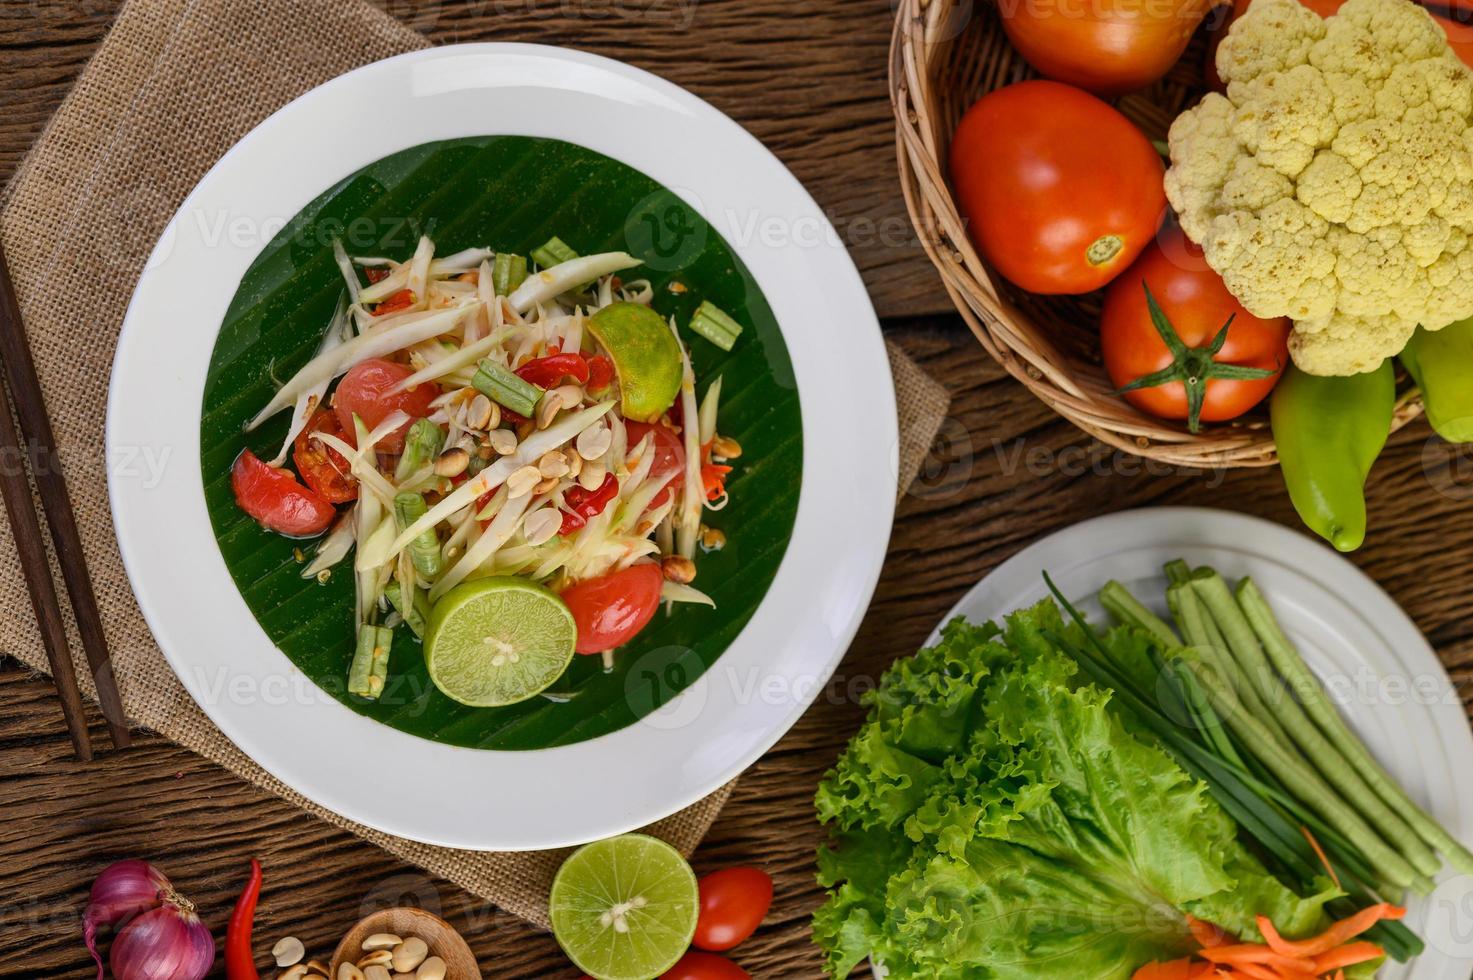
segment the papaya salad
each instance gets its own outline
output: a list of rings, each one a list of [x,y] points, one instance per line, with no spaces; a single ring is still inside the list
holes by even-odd
[[[716,432],[722,379],[707,384],[699,400],[690,358],[675,321],[653,311],[651,283],[619,277],[641,261],[623,251],[581,256],[556,237],[527,256],[476,248],[437,257],[434,242],[424,236],[411,258],[350,257],[339,242],[333,248],[347,288],[316,352],[245,426],[248,432],[288,410],[291,421],[277,455],[265,461],[246,448],[233,463],[230,480],[238,506],[268,530],[293,538],[320,538],[301,575],[326,582],[341,569],[354,575],[356,639],[347,677],[347,692],[371,701],[385,690],[394,631],[401,625],[423,642],[429,675],[443,693],[469,706],[496,707],[538,695],[560,676],[576,654],[598,654],[612,670],[614,651],[646,627],[662,604],[714,602],[694,586],[697,554],[724,546],[725,537],[702,519],[726,504],[725,480],[742,447]],[[729,351],[742,331],[737,321],[707,301],[690,317],[689,330]]]

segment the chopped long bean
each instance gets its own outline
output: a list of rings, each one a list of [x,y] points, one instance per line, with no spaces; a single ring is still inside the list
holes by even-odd
[[[350,666],[347,686],[349,693],[368,699],[377,699],[382,693],[386,682],[389,656],[392,644],[392,630],[383,626],[364,625],[359,630],[355,655]]]
[[[532,418],[544,390],[520,377],[505,367],[490,359],[484,359],[480,363],[472,381],[472,386],[502,407],[525,418]]]
[[[409,544],[407,550],[410,555],[415,571],[426,578],[433,578],[441,573],[443,566],[443,557],[437,533],[433,527],[418,534]],[[394,497],[394,514],[396,523],[400,532],[414,524],[428,512],[428,507],[422,495],[410,492],[402,492]]]
[[[731,351],[744,328],[729,315],[708,301],[703,301],[693,314],[689,322],[690,329],[725,351]]]
[[[497,296],[507,296],[526,280],[528,273],[528,265],[526,257],[515,253],[497,252],[492,267],[492,284]]]
[[[385,588],[385,594],[394,608],[417,638],[423,639],[426,633],[430,606],[424,593],[418,589],[409,590],[413,593],[412,599],[406,603],[399,581],[393,581]]]
[[[402,482],[420,470],[432,464],[440,452],[444,442],[445,433],[438,425],[428,419],[422,418],[415,421],[408,431],[395,473],[396,482]]]
[[[531,259],[540,267],[545,269],[579,257],[578,253],[559,238],[554,236],[547,242],[530,253]]]

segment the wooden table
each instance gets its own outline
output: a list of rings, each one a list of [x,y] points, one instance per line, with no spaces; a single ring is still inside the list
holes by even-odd
[[[776,876],[777,896],[771,915],[736,958],[759,980],[821,976],[807,921],[823,895],[813,880],[813,854],[822,836],[810,809],[814,786],[864,716],[856,698],[893,658],[912,652],[967,587],[1025,544],[1083,518],[1133,507],[1171,503],[1222,506],[1297,524],[1275,471],[1189,472],[1148,466],[1095,444],[1045,409],[989,360],[953,313],[902,216],[884,75],[890,8],[883,0],[592,0],[518,4],[519,16],[495,16],[509,5],[469,0],[389,1],[389,9],[441,41],[500,39],[565,43],[628,59],[683,84],[733,115],[783,158],[831,213],[863,270],[888,332],[953,392],[953,410],[923,482],[900,503],[886,568],[870,613],[836,678],[791,733],[749,771],[693,862],[699,872],[738,862],[759,864]],[[450,885],[407,866],[158,737],[141,734],[136,749],[84,766],[74,762],[50,685],[6,659],[0,669],[0,977],[79,977],[89,975],[79,927],[89,882],[106,863],[125,857],[154,858],[198,905],[219,935],[250,855],[261,857],[270,877],[257,922],[262,946],[290,933],[325,951],[364,909],[402,899],[440,911],[467,936],[489,978],[573,976],[551,938]],[[1473,677],[1473,595],[1462,576],[1473,561],[1473,457],[1455,458],[1418,423],[1396,436],[1373,476],[1371,542],[1354,558],[1401,602],[1438,649],[1462,691]],[[118,0],[0,0],[0,179],[7,179],[105,31]],[[641,31],[626,22],[641,10],[650,17]]]

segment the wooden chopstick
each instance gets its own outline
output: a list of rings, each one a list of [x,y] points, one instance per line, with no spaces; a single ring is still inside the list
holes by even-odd
[[[26,453],[47,520],[56,553],[105,720],[115,749],[130,746],[131,737],[116,683],[103,628],[63,470],[3,249],[0,247],[0,358],[25,439]],[[14,464],[25,499],[12,502],[8,480],[6,498],[13,528],[25,523],[16,518],[17,504],[30,518],[29,525],[36,530],[36,554],[30,558],[21,552],[39,622],[43,617],[40,606],[45,606],[59,627],[62,621],[28,487],[19,466],[19,447],[0,447],[16,455]],[[72,725],[73,701],[80,717],[80,701],[63,630],[54,651],[49,641],[47,650],[70,729]],[[3,438],[18,443],[15,421],[6,407]],[[77,755],[87,760],[91,754],[84,725]],[[38,561],[39,576],[29,570],[29,561]],[[56,675],[59,652],[65,678]],[[30,581],[34,578],[44,579],[44,589]]]
[[[86,762],[93,757],[80,694],[75,676],[37,515],[34,510],[17,431],[6,392],[0,387],[0,474],[0,488],[43,643],[50,664],[53,682],[60,699],[65,720],[78,758]]]

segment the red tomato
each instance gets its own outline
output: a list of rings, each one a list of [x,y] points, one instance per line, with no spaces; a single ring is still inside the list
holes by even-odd
[[[340,382],[333,397],[333,408],[350,444],[355,444],[353,415],[358,415],[369,429],[373,429],[395,411],[404,411],[410,420],[396,431],[387,435],[377,445],[377,450],[392,455],[402,451],[405,435],[413,420],[430,415],[433,411],[431,404],[439,393],[436,385],[428,383],[397,393],[394,388],[413,373],[408,367],[381,359],[368,359],[349,369]]]
[[[1181,56],[1200,21],[1213,6],[1212,0],[1054,0],[1045,4],[1029,0],[1002,0],[998,7],[1007,36],[1022,55],[1045,77],[1107,96],[1136,90],[1164,76]]]
[[[670,970],[660,976],[660,980],[750,980],[750,974],[729,959],[710,953],[692,951],[686,953]]]
[[[698,883],[700,900],[699,913],[693,944],[703,950],[722,951],[731,949],[751,936],[758,927],[770,907],[773,895],[773,881],[764,871],[750,867],[732,867],[703,876]]]
[[[1274,370],[1274,375],[1254,380],[1207,379],[1200,420],[1212,422],[1235,419],[1258,403],[1272,390],[1284,365],[1289,362],[1287,343],[1291,325],[1287,318],[1263,320],[1251,314],[1229,293],[1220,276],[1207,265],[1200,249],[1173,226],[1111,285],[1105,296],[1101,324],[1101,342],[1106,370],[1117,388],[1170,366],[1174,359],[1151,322],[1143,282],[1148,287],[1185,346],[1196,348],[1208,345],[1232,316],[1225,343],[1213,360],[1219,364]],[[1180,381],[1124,392],[1124,397],[1138,408],[1162,419],[1187,419],[1188,401],[1185,386]]]
[[[653,444],[655,455],[650,472],[652,477],[667,477],[667,485],[674,482],[685,469],[685,454],[683,437],[664,425],[625,421],[629,449],[633,448],[649,433],[654,432]],[[668,490],[660,493],[651,501],[650,508],[662,506],[668,497]]]
[[[985,259],[1008,280],[1031,292],[1045,294],[1082,294],[1100,288],[1126,268],[1151,241],[1166,210],[1161,157],[1146,137],[1112,106],[1078,89],[1051,81],[1030,81],[1011,85],[983,96],[964,116],[953,138],[950,157],[951,178],[973,239]]]
[[[312,438],[310,434],[320,431],[343,439],[344,433],[337,416],[327,409],[319,408],[294,443],[293,460],[303,482],[319,495],[331,503],[343,503],[356,499],[358,495],[357,481],[351,474],[347,461],[335,450]]]
[[[247,449],[238,456],[231,469],[231,482],[236,501],[241,509],[268,529],[290,537],[302,538],[314,536],[326,530],[334,520],[336,512],[332,505],[311,490],[305,487],[288,471],[269,466]]]
[[[626,643],[648,623],[658,607],[663,575],[658,564],[642,563],[570,586],[560,594],[572,613],[579,634],[575,650],[581,654],[601,653]]]

